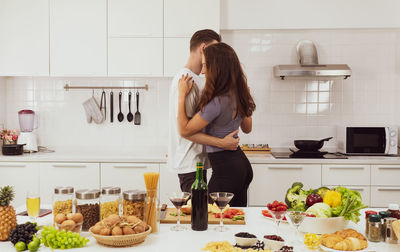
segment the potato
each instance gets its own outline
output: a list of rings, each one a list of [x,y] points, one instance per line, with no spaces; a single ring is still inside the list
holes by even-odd
[[[71,213],[69,213],[68,215],[67,213],[67,218],[68,220],[72,220],[72,217],[75,215]]]
[[[95,226],[91,228],[91,231],[95,234],[100,234],[100,233],[103,228],[101,225],[97,225],[97,223]]]
[[[58,224],[62,224],[66,219],[67,221],[67,218],[65,214],[60,213],[55,216],[55,222]]]
[[[100,235],[109,236],[111,234],[111,230],[108,228],[103,228],[102,230],[101,228]]]
[[[142,220],[140,220],[140,219],[135,216],[129,216],[127,217],[126,218],[127,222],[130,223],[136,223]]]
[[[115,214],[113,214],[104,219],[104,222],[106,225],[111,227],[119,223],[121,220],[119,216]]]
[[[72,220],[76,223],[82,223],[83,221],[83,215],[81,213],[77,213],[75,214],[71,217],[71,221]]]
[[[145,228],[142,226],[139,225],[134,228],[135,233],[141,233],[145,231]]]
[[[118,235],[123,235],[123,231],[122,230],[119,226],[115,226],[112,230],[112,234],[113,236]]]
[[[76,223],[72,220],[65,220],[61,225],[61,229],[68,231],[70,231],[75,228]]]
[[[126,235],[135,234],[135,231],[131,228],[127,226],[126,225],[123,229],[123,234]]]

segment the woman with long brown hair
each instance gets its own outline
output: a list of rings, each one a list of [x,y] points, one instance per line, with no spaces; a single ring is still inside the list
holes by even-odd
[[[206,83],[199,102],[197,114],[189,120],[186,115],[185,110],[185,98],[191,87],[193,82],[189,76],[183,76],[179,81],[178,124],[178,130],[183,137],[189,136],[205,129],[206,134],[222,138],[239,128],[245,133],[250,133],[252,129],[252,114],[256,107],[247,84],[247,79],[243,71],[239,60],[233,48],[224,43],[217,43],[207,46],[204,50],[202,63],[203,63],[202,73],[206,75]],[[240,148],[234,151],[228,151],[212,146],[205,146],[211,165],[213,172],[208,186],[209,192],[230,192],[234,193],[234,197],[231,202],[231,206],[247,206],[247,191],[250,183],[253,177],[253,173],[251,165],[247,158]]]

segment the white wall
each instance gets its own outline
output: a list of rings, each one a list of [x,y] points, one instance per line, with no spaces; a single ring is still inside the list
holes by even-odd
[[[0,77],[0,131],[4,125],[5,127],[6,113],[6,84],[5,77]]]
[[[303,29],[368,28],[400,28],[400,21],[398,14],[400,11],[400,1],[396,0],[290,0],[221,0],[221,29]]]
[[[400,124],[400,49],[400,30],[383,29],[379,30],[360,30],[265,30],[223,31],[222,36],[224,41],[232,45],[242,61],[257,107],[254,117],[254,131],[249,135],[241,135],[242,143],[268,143],[274,147],[286,147],[293,146],[293,140],[301,138],[321,138],[336,135],[335,126],[339,124]],[[17,110],[24,108],[33,108],[41,115],[41,125],[38,131],[40,143],[44,145],[110,149],[138,148],[142,146],[160,146],[167,147],[168,94],[171,78],[127,79],[105,78],[37,78],[20,77],[7,79],[7,126],[11,128],[18,127]],[[129,84],[123,81],[134,81],[139,85],[149,83],[150,91],[141,93],[142,125],[138,127],[126,121],[120,123],[116,121],[118,89],[114,91],[115,111],[115,122],[101,125],[86,124],[82,103],[92,95],[90,90],[77,91],[73,90],[67,92],[62,88],[67,80],[72,85],[114,85]],[[283,81],[273,77],[272,66],[278,64],[296,64],[296,42],[301,39],[311,39],[316,43],[320,63],[346,63],[353,69],[353,75],[347,80],[320,81],[290,80]],[[127,108],[127,92],[124,92],[123,112],[126,118]],[[325,145],[335,147],[335,139]],[[96,92],[96,97],[100,98],[100,92]]]

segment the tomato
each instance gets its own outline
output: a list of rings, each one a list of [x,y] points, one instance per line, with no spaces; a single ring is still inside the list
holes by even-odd
[[[234,217],[238,215],[244,215],[245,213],[243,211],[238,209],[231,208],[229,209],[224,212],[222,217],[224,218],[228,218],[231,219]],[[215,214],[216,218],[220,218],[220,213]]]

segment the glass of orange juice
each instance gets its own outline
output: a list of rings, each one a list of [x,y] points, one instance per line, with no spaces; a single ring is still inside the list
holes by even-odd
[[[32,191],[28,191],[26,197],[26,206],[29,217],[34,221],[35,221],[39,214],[40,210],[40,196],[38,192]]]

